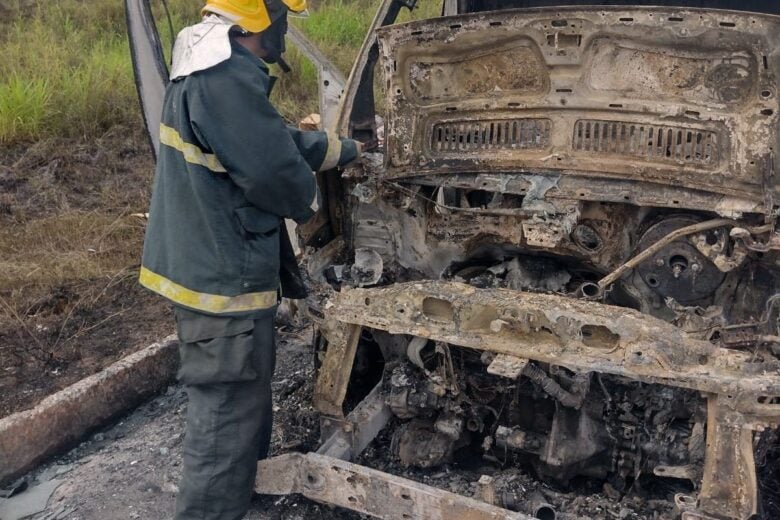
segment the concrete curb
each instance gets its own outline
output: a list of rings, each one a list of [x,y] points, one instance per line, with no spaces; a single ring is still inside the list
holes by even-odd
[[[178,361],[177,339],[172,335],[118,361],[102,371],[78,382],[46,398],[32,409],[14,414],[0,419],[0,483],[17,477],[33,468],[44,459],[77,443],[85,434],[138,404],[143,400],[166,386],[174,376]]]

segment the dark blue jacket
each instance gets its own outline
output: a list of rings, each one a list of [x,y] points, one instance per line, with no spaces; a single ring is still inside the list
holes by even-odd
[[[248,315],[276,306],[280,266],[280,225],[285,217],[300,223],[313,216],[311,206],[316,196],[316,183],[313,170],[327,169],[350,162],[356,158],[357,148],[354,142],[321,132],[304,132],[287,126],[270,102],[268,96],[272,82],[265,64],[237,43],[233,43],[232,57],[218,65],[171,82],[166,91],[160,135],[161,140],[142,261],[140,283],[179,306],[204,313],[218,315]]]

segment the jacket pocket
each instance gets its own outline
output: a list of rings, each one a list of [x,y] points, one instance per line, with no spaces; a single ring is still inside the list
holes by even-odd
[[[242,288],[248,292],[278,289],[279,281],[280,251],[279,233],[281,221],[279,217],[262,211],[253,207],[238,208],[235,212],[243,232],[244,238],[241,276]]]

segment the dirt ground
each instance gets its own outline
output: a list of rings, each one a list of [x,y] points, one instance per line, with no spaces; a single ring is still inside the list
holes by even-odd
[[[171,386],[164,394],[146,403],[115,424],[100,431],[67,454],[45,465],[26,477],[32,487],[38,482],[61,481],[45,512],[31,518],[35,520],[118,520],[133,519],[156,520],[171,518],[181,469],[180,453],[186,404],[184,392],[179,386]],[[572,520],[590,518],[631,520],[672,519],[672,512],[667,502],[633,496],[609,498],[599,486],[580,486],[575,493],[544,486],[527,473],[517,469],[502,469],[483,461],[470,461],[426,471],[403,468],[389,454],[389,435],[383,433],[366,451],[358,462],[448,490],[472,496],[476,491],[476,481],[485,473],[509,483],[521,498],[538,490],[563,513],[559,518]],[[319,435],[317,417],[311,402],[314,377],[313,354],[309,345],[310,329],[282,331],[279,336],[278,366],[274,381],[275,422],[272,449],[274,455],[289,451],[308,451],[316,448]],[[255,499],[248,519],[358,519],[362,516],[347,511],[317,504],[298,496],[284,497],[260,497]]]

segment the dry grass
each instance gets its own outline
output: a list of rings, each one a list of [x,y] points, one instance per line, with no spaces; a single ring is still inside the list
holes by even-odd
[[[125,354],[172,330],[166,303],[140,288],[136,281],[144,227],[131,213],[146,211],[152,167],[145,136],[138,128],[116,127],[95,139],[54,138],[42,140],[31,146],[6,147],[0,161],[0,416],[30,406],[43,396],[96,371]]]
[[[88,143],[70,139],[48,139],[27,147],[7,147],[5,160],[0,163],[0,295],[14,301],[22,293],[38,293],[74,281],[100,278],[139,265],[144,223],[129,215],[146,211],[153,164],[147,149],[146,138],[139,129],[129,130],[125,127],[116,127],[111,131]],[[24,307],[24,297],[19,304]]]
[[[138,263],[139,253],[142,242],[142,224],[137,218],[124,214],[116,216],[91,212],[77,212],[35,220],[16,226],[10,226],[0,229],[0,247],[4,252],[0,265],[0,287],[13,291],[26,286],[53,286],[77,279],[90,279],[112,274],[118,270]]]

